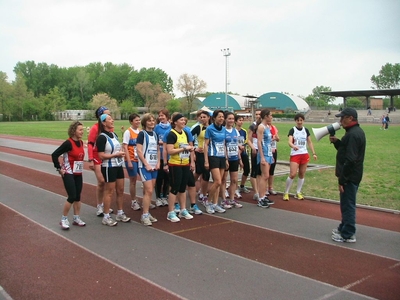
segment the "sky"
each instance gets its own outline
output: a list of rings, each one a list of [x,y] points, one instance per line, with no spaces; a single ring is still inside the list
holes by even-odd
[[[283,92],[298,96],[307,97],[316,86],[326,86],[335,91],[371,89],[370,77],[377,74],[385,63],[400,63],[400,1],[396,0],[190,0],[26,0],[0,0],[0,70],[7,73],[9,80],[15,80],[14,68],[17,63],[32,60],[38,63],[43,62],[61,67],[84,66],[92,62],[121,64],[126,63],[137,69],[154,67],[162,69],[177,83],[179,76],[185,73],[195,75],[206,82],[208,92],[225,92],[226,62],[228,66],[228,91],[242,95],[260,96],[268,92]],[[231,55],[226,59],[221,50],[230,48]],[[175,94],[180,97],[180,93],[175,87]]]

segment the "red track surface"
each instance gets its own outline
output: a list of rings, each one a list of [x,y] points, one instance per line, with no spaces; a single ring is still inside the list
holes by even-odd
[[[273,231],[237,222],[205,215],[188,222],[173,224],[165,220],[166,208],[152,210],[153,215],[160,220],[154,226],[170,233],[272,266],[340,287],[345,287],[356,292],[380,299],[399,299],[400,291],[400,265],[398,261],[341,247]],[[49,295],[63,295],[64,298],[88,295],[94,298],[126,297],[132,300],[132,295],[136,295],[135,299],[148,298],[161,299],[171,299],[175,297],[122,269],[115,268],[110,271],[110,265],[94,255],[56,235],[0,205],[1,230],[0,273],[0,284],[15,299],[34,299],[36,295],[43,295],[43,288],[49,289]],[[60,194],[65,194],[62,182],[56,174],[48,174],[0,161],[0,173],[35,186]],[[340,220],[339,207],[333,204],[311,201],[294,201],[284,202],[275,197],[275,208]],[[397,215],[364,209],[357,209],[357,223],[365,225],[400,232],[400,217]],[[0,147],[0,151],[47,161],[52,159],[47,155]],[[83,202],[95,207],[95,186],[85,183],[82,195]],[[124,209],[133,220],[139,221],[140,213],[129,210],[129,197],[127,194]],[[76,279],[76,282],[65,282],[60,279],[64,276]],[[104,288],[98,289],[101,283],[103,288],[106,282],[111,288],[104,293]],[[253,202],[248,194],[243,201]],[[99,274],[99,278],[93,281],[93,274]],[[73,258],[78,256],[81,258],[78,264]],[[68,253],[69,257],[63,257],[59,253]],[[78,278],[73,272],[79,268]],[[212,233],[204,228],[213,228]],[[20,270],[30,270],[23,274]]]

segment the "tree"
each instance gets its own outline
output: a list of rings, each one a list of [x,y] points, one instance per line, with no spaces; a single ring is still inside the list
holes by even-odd
[[[62,111],[66,109],[67,102],[65,98],[60,91],[58,87],[54,87],[56,88],[51,89],[48,94],[42,97],[43,100],[45,104],[45,110],[46,112],[45,117],[47,120],[51,120],[57,117],[57,112]]]
[[[13,90],[11,98],[12,100],[12,109],[11,109],[13,117],[17,119],[18,120],[24,120],[24,113],[27,111],[24,111],[24,105],[26,101],[33,99],[33,93],[29,91],[28,90],[23,77],[21,74],[17,74],[15,81],[13,83]]]
[[[138,112],[137,108],[134,107],[134,103],[132,100],[128,99],[124,100],[123,100],[119,106],[121,114],[122,114],[123,118],[128,118],[126,117],[133,113],[137,113]]]
[[[346,105],[347,107],[358,108],[364,108],[365,106],[363,102],[363,101],[356,97],[351,97],[347,99],[346,100]]]
[[[159,84],[153,85],[151,82],[148,81],[144,82],[140,82],[135,86],[135,90],[137,90],[143,99],[144,101],[145,107],[147,107],[148,111],[152,111],[150,110],[152,106],[154,107],[159,100],[159,95],[163,92],[161,87]]]
[[[105,106],[111,111],[111,115],[113,115],[115,119],[120,113],[120,111],[118,107],[118,102],[114,99],[110,98],[107,94],[103,93],[95,94],[92,98],[92,100],[89,105],[92,109],[96,110],[97,108],[101,106]]]
[[[92,91],[92,85],[91,83],[89,74],[82,69],[80,69],[74,79],[74,83],[79,92],[80,97],[82,104],[83,107],[85,103],[85,99],[89,99]]]
[[[5,105],[10,97],[12,93],[12,89],[13,89],[12,85],[8,82],[8,78],[6,73],[0,71],[0,112],[3,114],[5,114]]]
[[[173,100],[168,101],[166,105],[167,110],[170,112],[180,112],[182,110],[182,106],[180,101],[175,99],[171,99]]]
[[[310,106],[319,106],[319,107],[328,105],[333,102],[335,101],[335,97],[333,96],[322,94],[322,92],[330,92],[332,91],[331,87],[320,86],[316,86],[312,91],[312,94],[308,95],[305,100]]]
[[[370,87],[374,89],[376,88],[379,89],[392,89],[399,88],[400,84],[400,64],[398,63],[397,63],[393,65],[389,63],[388,63],[383,66],[379,72],[379,75],[373,75],[372,74],[371,81],[374,86]]]
[[[200,79],[199,79],[197,75],[189,75],[185,73],[180,76],[178,80],[177,87],[178,90],[185,95],[186,99],[187,109],[189,113],[192,109],[193,102],[197,95],[203,93],[207,86],[206,82]]]

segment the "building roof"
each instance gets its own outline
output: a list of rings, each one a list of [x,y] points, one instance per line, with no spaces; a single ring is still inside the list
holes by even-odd
[[[206,106],[212,110],[220,109],[225,110],[226,108],[225,97],[225,93],[216,93],[211,95],[210,95],[203,100],[202,104]],[[238,102],[238,101],[234,99],[231,95],[227,95],[228,101],[228,106],[229,110],[241,110],[241,106]]]
[[[355,97],[362,96],[366,97],[375,96],[393,96],[400,95],[400,89],[383,89],[379,90],[359,90],[341,91],[321,92],[321,94],[330,95],[330,96],[339,97],[343,97],[345,98],[350,96]]]
[[[259,102],[258,106],[260,107],[273,108],[278,110],[282,110],[291,109],[296,111],[307,112],[310,108],[306,101],[301,98],[297,96],[285,94],[277,92],[270,92],[262,95],[256,100]]]

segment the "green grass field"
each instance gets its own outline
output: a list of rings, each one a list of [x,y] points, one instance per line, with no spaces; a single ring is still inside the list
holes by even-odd
[[[380,130],[379,124],[360,124],[367,136],[367,143],[364,176],[359,189],[357,203],[391,209],[400,210],[400,125],[391,125],[387,131]],[[70,121],[57,121],[55,122],[0,122],[0,133],[14,135],[38,137],[63,140],[67,138],[67,131]],[[333,168],[307,172],[303,192],[306,195],[330,199],[338,200],[337,182]],[[323,126],[326,124],[308,124],[306,121],[305,125],[310,131],[318,159],[316,163],[333,166],[335,162],[336,151],[329,141],[329,137],[324,137],[317,143],[310,128]],[[287,133],[294,123],[284,123],[278,122],[274,124],[278,127],[281,140],[278,144],[278,160],[288,161],[290,150],[287,144]],[[276,176],[274,188],[279,191],[283,191],[287,175],[282,176]],[[119,136],[121,133],[121,126],[128,127],[130,122],[125,121],[115,121],[115,131]],[[84,121],[84,126],[92,126],[94,121]],[[344,134],[344,130],[340,129],[337,133],[338,138]],[[297,182],[295,181],[290,192],[294,192]],[[249,127],[246,123],[244,128]]]

